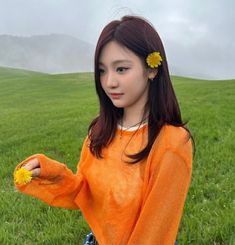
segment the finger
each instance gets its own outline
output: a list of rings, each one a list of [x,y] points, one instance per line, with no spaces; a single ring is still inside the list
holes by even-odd
[[[39,167],[39,165],[40,167],[39,162],[37,158],[35,158],[31,160],[24,165],[22,167],[30,171],[34,169]]]
[[[32,177],[39,177],[40,173],[41,173],[41,169],[40,168],[36,168],[32,170]]]

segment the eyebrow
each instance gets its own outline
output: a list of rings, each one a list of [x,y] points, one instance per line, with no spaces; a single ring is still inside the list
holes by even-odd
[[[114,65],[125,62],[127,63],[131,63],[129,64],[133,63],[129,60],[128,60],[122,59],[124,60],[116,60],[112,62],[112,65]],[[101,62],[99,62],[99,65],[105,65]]]

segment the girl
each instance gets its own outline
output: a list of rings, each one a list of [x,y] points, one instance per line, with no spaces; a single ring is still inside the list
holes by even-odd
[[[72,173],[65,165],[47,157],[43,154],[35,154],[26,159],[17,166],[15,172],[15,183],[19,191],[36,197],[53,206],[81,210],[91,228],[98,243],[104,245],[173,245],[175,241],[192,174],[192,136],[182,121],[179,107],[170,78],[164,48],[159,36],[151,24],[142,18],[134,16],[125,16],[120,20],[111,21],[103,30],[98,40],[95,53],[95,83],[100,105],[99,115],[91,123],[82,150],[76,174]]]

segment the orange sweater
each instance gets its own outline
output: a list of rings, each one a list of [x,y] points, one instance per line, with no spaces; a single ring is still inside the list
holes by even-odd
[[[110,145],[103,150],[104,159],[97,159],[89,152],[89,138],[85,139],[77,169],[77,173],[73,174],[65,165],[49,158],[42,154],[35,154],[26,159],[18,165],[16,170],[31,159],[38,158],[41,168],[41,176],[22,186],[15,185],[21,192],[38,198],[52,206],[75,209],[80,209],[91,228],[100,245],[173,245],[176,238],[178,229],[192,174],[192,145],[191,140],[187,141],[188,134],[185,129],[168,125],[164,126],[156,140],[147,159],[137,164],[129,164],[123,161],[128,158],[123,153],[136,153],[145,145],[147,138],[147,125],[135,132],[118,130],[116,136]]]

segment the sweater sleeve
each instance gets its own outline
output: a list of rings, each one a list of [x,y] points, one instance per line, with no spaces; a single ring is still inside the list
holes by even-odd
[[[79,208],[74,201],[79,192],[84,184],[85,179],[80,168],[80,164],[85,156],[84,155],[84,145],[82,150],[80,161],[78,165],[76,174],[73,173],[66,165],[55,160],[51,159],[43,154],[36,154],[29,157],[16,166],[15,171],[20,168],[30,160],[36,158],[37,158],[40,164],[41,172],[39,177],[31,179],[33,180],[27,184],[23,185],[19,185],[15,183],[16,188],[21,192],[25,194],[30,195],[39,199],[43,201],[52,206],[60,207],[64,208],[73,209],[77,209]]]
[[[16,188],[21,192],[27,195],[30,195],[39,199],[43,201],[52,206],[71,209],[77,209],[79,208],[75,202],[75,198],[80,192],[86,181],[84,175],[82,174],[81,167],[85,161],[89,150],[87,146],[89,145],[89,140],[86,136],[82,149],[81,153],[80,160],[77,166],[77,171],[75,175],[66,165],[55,160],[51,159],[43,154],[36,154],[29,157],[16,166],[15,171],[20,168],[32,159],[37,158],[40,164],[41,172],[39,178],[33,178],[32,181],[27,184],[23,185],[19,185],[15,183]]]
[[[191,166],[192,162],[188,156],[185,157],[177,152],[167,149],[160,160],[159,170],[150,177],[150,189],[148,190],[148,194],[143,202],[143,205],[138,219],[128,242],[128,245],[154,244],[159,245],[173,245],[175,241],[182,214],[185,201],[190,183],[192,170]]]

